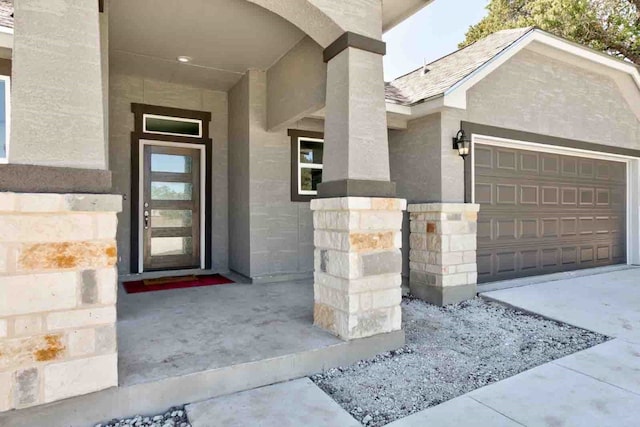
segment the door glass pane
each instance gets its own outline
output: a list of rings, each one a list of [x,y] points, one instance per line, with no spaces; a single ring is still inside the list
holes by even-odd
[[[197,120],[193,121],[178,120],[168,117],[161,117],[145,116],[145,131],[149,133],[166,133],[197,137],[201,136],[200,126],[202,122]]]
[[[192,158],[189,156],[177,155],[161,154],[153,153],[151,156],[151,171],[156,172],[185,173],[190,173],[191,171]]]
[[[300,172],[301,186],[301,191],[317,191],[317,185],[322,182],[322,169],[301,168]]]
[[[305,163],[322,164],[323,160],[323,143],[319,142],[304,140],[300,139],[300,163]]]
[[[192,183],[170,182],[151,182],[151,196],[152,200],[192,200]]]
[[[192,255],[192,237],[153,237],[151,240],[151,256],[183,255]]]
[[[192,227],[192,210],[151,210],[151,227],[154,228],[186,227]]]

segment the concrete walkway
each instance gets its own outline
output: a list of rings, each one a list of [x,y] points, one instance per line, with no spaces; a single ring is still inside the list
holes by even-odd
[[[312,427],[360,427],[361,425],[308,378],[288,382],[265,387],[189,405],[186,408],[189,419],[193,427],[215,427],[219,426],[234,427],[254,426],[259,427],[295,427],[299,426]]]
[[[482,297],[503,303],[562,322],[609,336],[619,338],[640,344],[640,267],[613,272],[553,281],[515,288],[482,293]]]
[[[468,426],[547,426],[551,427],[590,426],[638,426],[640,417],[640,268],[534,284],[528,286],[483,293],[483,297],[504,303],[537,314],[616,338],[608,342],[543,365],[392,423],[389,427]]]

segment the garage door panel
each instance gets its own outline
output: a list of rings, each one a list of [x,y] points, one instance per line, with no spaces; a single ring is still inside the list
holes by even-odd
[[[554,206],[559,204],[559,198],[560,188],[558,187],[542,186],[542,204],[545,205],[554,205]]]
[[[512,184],[496,184],[496,204],[502,204],[515,205],[517,204],[516,199],[516,192],[517,186]]]
[[[517,264],[516,260],[517,252],[511,251],[505,251],[496,254],[496,272],[500,274],[501,273],[510,273],[515,272],[517,268]]]
[[[481,168],[493,169],[493,152],[492,148],[488,147],[481,146],[477,146],[474,151],[475,167],[479,170],[483,169]]]
[[[541,251],[537,250],[527,250],[520,253],[521,263],[521,270],[523,271],[534,270],[540,267],[540,259]]]
[[[580,177],[585,178],[593,178],[594,174],[594,161],[590,159],[580,159]]]
[[[501,149],[496,149],[496,165],[497,169],[516,171],[517,169],[517,159],[518,155],[517,151],[513,150]]]
[[[481,205],[478,220],[478,280],[482,282],[606,265],[624,262],[626,257],[625,223],[626,219],[626,167],[624,163],[499,147],[476,145],[475,153],[481,152],[481,158],[475,157],[476,174],[475,201]]]
[[[542,154],[542,169],[541,171],[543,175],[548,176],[554,176],[560,174],[560,158],[558,155],[546,154]]]
[[[570,265],[574,265],[578,263],[577,255],[578,253],[578,248],[574,246],[566,246],[561,248],[561,259],[564,266]]]
[[[532,172],[536,174],[539,172],[539,154],[534,152],[521,152],[520,157],[520,170],[524,172]]]
[[[562,168],[562,172],[563,176],[568,177],[576,177],[578,174],[578,159],[571,157],[562,157],[561,162]]]

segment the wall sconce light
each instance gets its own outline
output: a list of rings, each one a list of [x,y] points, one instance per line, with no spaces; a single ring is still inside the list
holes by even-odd
[[[463,130],[460,130],[453,139],[453,149],[457,150],[459,155],[464,159],[470,154],[471,140],[468,138]]]

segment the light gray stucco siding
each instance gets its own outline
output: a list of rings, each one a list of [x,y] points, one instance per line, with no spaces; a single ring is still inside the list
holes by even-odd
[[[640,145],[640,123],[621,94],[615,82],[610,78],[528,50],[523,50],[476,85],[468,93],[467,121],[588,142],[639,149]]]
[[[267,131],[267,73],[260,71],[249,71],[250,90],[250,156],[251,260],[251,277],[255,280],[277,280],[277,276],[302,274],[310,276],[313,270],[313,237],[312,216],[308,203],[292,202],[290,193],[291,165],[290,140],[285,129],[273,132]],[[322,122],[304,120],[296,123],[291,128],[305,127],[309,130],[322,131]],[[309,129],[309,123],[316,123],[315,128]]]
[[[11,111],[12,117],[9,156],[10,163],[107,170],[105,142],[99,16],[95,2],[27,0],[14,3],[15,15]]]
[[[209,160],[212,166],[213,190],[211,195],[213,203],[212,234],[212,269],[220,271],[228,271],[228,224],[227,137],[228,118],[227,93],[196,88],[177,84],[122,75],[112,74],[110,78],[110,139],[109,150],[110,168],[113,172],[113,186],[114,192],[125,196],[123,202],[123,212],[118,215],[118,232],[117,237],[119,258],[118,267],[120,274],[131,273],[130,265],[131,179],[131,133],[134,129],[134,119],[131,110],[131,103],[141,103],[169,107],[211,112],[212,118],[209,131],[213,142],[213,152]]]
[[[229,255],[229,268],[246,276],[250,276],[250,229],[249,202],[250,198],[249,191],[250,187],[249,182],[249,96],[249,76],[245,75],[229,92]]]
[[[440,201],[442,196],[442,175],[440,147],[441,143],[441,115],[437,113],[409,122],[406,130],[389,130],[389,148],[391,181],[395,182],[398,197],[407,199],[409,203],[420,203],[434,201]],[[403,276],[409,276],[409,223],[408,214],[405,212],[403,224]]]
[[[323,60],[323,49],[309,37],[305,37],[267,71],[267,126],[268,130],[280,129],[324,107],[326,92],[326,82],[327,68]]]

